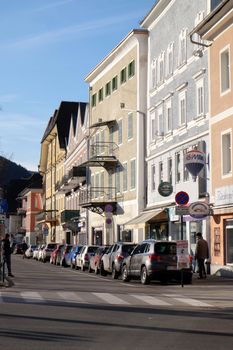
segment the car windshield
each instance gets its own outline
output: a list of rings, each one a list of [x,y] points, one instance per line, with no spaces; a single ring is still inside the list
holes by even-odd
[[[122,247],[122,251],[123,253],[127,253],[130,254],[135,247],[135,244],[131,244],[133,245],[123,245]]]
[[[48,244],[47,248],[48,246],[48,249],[55,249],[56,248],[56,244]]]
[[[160,242],[155,244],[155,253],[160,255],[164,254],[165,255],[171,254],[169,255],[176,255],[176,244],[171,242]]]
[[[90,253],[95,253],[97,251],[98,247],[88,247],[87,252]]]

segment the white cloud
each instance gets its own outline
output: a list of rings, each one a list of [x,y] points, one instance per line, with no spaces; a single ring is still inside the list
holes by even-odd
[[[60,0],[62,1],[53,2],[37,8],[32,9],[29,11],[27,11],[31,13],[34,12],[39,12],[46,11],[48,9],[54,8],[65,5],[74,1],[75,0]]]
[[[11,94],[6,94],[0,95],[0,103],[8,103],[14,101],[18,98],[18,95],[13,93]]]
[[[94,30],[101,29],[105,29],[108,27],[125,22],[129,21],[129,19],[136,19],[141,15],[132,12],[130,15],[126,14],[127,15],[116,16],[105,18],[99,20],[82,23],[54,30],[49,31],[35,35],[30,36],[21,38],[4,46],[6,48],[22,48],[24,49],[33,46],[44,45],[49,43],[71,38],[71,35],[74,35],[78,33],[83,33],[87,34],[88,31],[92,35]]]

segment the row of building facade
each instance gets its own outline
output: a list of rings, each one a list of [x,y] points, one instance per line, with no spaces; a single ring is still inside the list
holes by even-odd
[[[140,28],[132,30],[84,79],[89,88],[89,102],[71,102],[63,101],[50,119],[42,139],[39,171],[43,178],[43,188],[42,195],[43,209],[36,217],[36,233],[43,241],[89,244],[110,244],[119,240],[137,242],[148,238],[177,240],[183,238],[188,240],[190,252],[195,250],[196,232],[201,231],[209,243],[211,254],[211,271],[215,272],[220,267],[233,264],[233,177],[232,172],[233,84],[233,1],[187,0],[158,0],[140,24]],[[210,205],[212,214],[200,220],[185,214],[181,221],[175,210],[176,206],[175,196],[180,191],[188,192],[190,204],[198,201]],[[206,163],[195,181],[184,165],[185,154],[191,150],[198,150],[206,154]],[[160,183],[165,181],[172,184],[173,192],[165,197],[158,190]]]

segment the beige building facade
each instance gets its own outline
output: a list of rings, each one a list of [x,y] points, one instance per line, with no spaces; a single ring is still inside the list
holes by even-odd
[[[136,242],[144,238],[142,233],[137,230],[127,230],[125,224],[130,220],[138,215],[145,207],[145,141],[146,105],[147,70],[147,31],[138,29],[130,32],[103,60],[89,73],[85,80],[89,84],[90,96],[90,126],[88,160],[86,164],[90,171],[89,176],[88,188],[86,194],[81,200],[81,205],[89,210],[89,243],[96,244],[111,244],[119,240],[132,242]]]

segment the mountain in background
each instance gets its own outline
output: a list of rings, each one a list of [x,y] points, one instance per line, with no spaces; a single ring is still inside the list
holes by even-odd
[[[29,171],[23,167],[2,156],[0,156],[0,187],[4,187],[8,185],[11,180],[18,179],[27,178],[31,176],[33,172]]]

